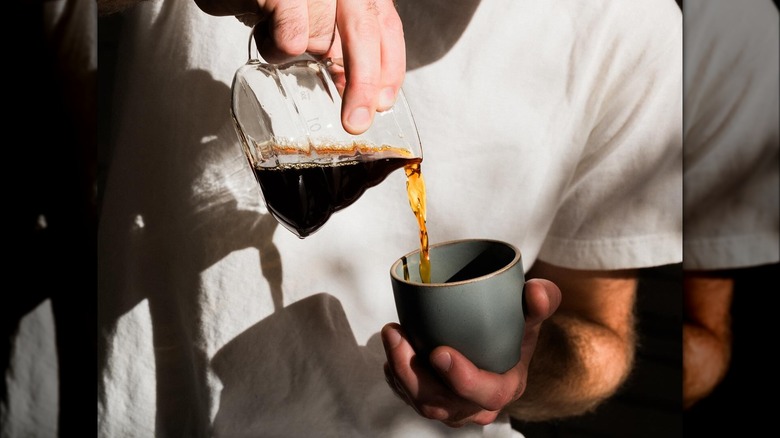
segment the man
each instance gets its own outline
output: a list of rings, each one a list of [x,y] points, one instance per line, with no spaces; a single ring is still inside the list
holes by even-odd
[[[527,420],[553,419],[588,412],[618,389],[631,371],[634,349],[633,310],[637,268],[681,262],[681,15],[674,2],[608,2],[597,8],[580,2],[447,2],[368,2],[213,2],[199,1],[200,10],[185,2],[149,2],[130,9],[123,25],[116,116],[112,123],[115,147],[100,228],[99,297],[100,323],[99,427],[102,436],[127,429],[163,435],[333,436],[454,436],[513,435],[508,415]],[[503,376],[480,371],[456,351],[442,346],[425,359],[416,357],[396,320],[387,271],[393,260],[416,245],[417,227],[405,199],[403,175],[395,173],[304,241],[286,232],[264,211],[227,115],[231,75],[244,61],[248,24],[259,20],[260,54],[274,60],[307,52],[325,56],[343,55],[345,62],[343,123],[348,132],[360,132],[402,84],[423,140],[429,204],[428,225],[432,242],[477,235],[510,241],[519,246],[529,267],[525,296],[528,311],[523,359]]]

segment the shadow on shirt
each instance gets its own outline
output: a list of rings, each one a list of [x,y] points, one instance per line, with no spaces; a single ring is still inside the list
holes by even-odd
[[[358,345],[340,302],[333,296],[321,293],[296,302],[276,312],[238,335],[217,352],[210,364],[223,384],[218,410],[213,426],[215,436],[245,437],[264,436],[362,436],[372,430],[381,430],[394,420],[390,413],[399,413],[397,407],[383,406],[377,400],[400,403],[397,399],[374,396],[379,392],[391,393],[382,371],[385,358],[378,334],[373,335],[366,347]]]

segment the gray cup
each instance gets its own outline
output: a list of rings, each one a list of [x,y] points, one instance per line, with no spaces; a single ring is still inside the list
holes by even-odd
[[[497,373],[503,373],[515,366],[520,359],[524,325],[523,293],[525,281],[521,253],[514,245],[495,240],[479,239],[467,239],[446,242],[430,246],[431,283],[422,283],[419,271],[419,249],[407,254],[392,265],[390,274],[399,321],[418,355],[427,358],[432,350],[439,346],[450,346],[466,356],[479,368]]]

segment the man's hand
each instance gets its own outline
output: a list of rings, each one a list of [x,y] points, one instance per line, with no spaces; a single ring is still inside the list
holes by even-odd
[[[493,422],[504,407],[518,399],[525,390],[529,364],[536,348],[541,324],[555,312],[561,301],[561,293],[558,287],[550,281],[539,279],[531,279],[525,285],[526,322],[520,360],[516,366],[503,374],[497,374],[481,370],[457,351],[449,347],[439,347],[432,351],[428,361],[417,357],[399,325],[394,323],[386,325],[382,331],[382,338],[387,355],[385,370],[387,381],[395,393],[424,417],[441,421],[451,427],[460,427],[469,423],[485,425]]]
[[[255,36],[261,56],[268,62],[279,62],[307,53],[317,56],[343,59],[344,72],[336,72],[334,79],[343,95],[342,124],[347,131],[353,134],[361,134],[371,125],[375,112],[391,108],[404,79],[406,66],[405,44],[401,20],[391,0],[194,0],[205,13],[218,16],[234,15],[247,25],[255,25]]]
[[[456,351],[445,347],[436,348],[428,358],[417,358],[398,324],[388,324],[381,332],[388,360],[385,370],[388,383],[395,392],[421,415],[457,427],[470,423],[489,424],[503,411],[523,421],[542,421],[579,415],[589,411],[614,394],[623,383],[632,369],[635,348],[634,313],[637,279],[635,271],[592,271],[567,269],[538,260],[526,276],[526,326],[522,349],[522,359],[514,368],[501,375],[481,371]]]

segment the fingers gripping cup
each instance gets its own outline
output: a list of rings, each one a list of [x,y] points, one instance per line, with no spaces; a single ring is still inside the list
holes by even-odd
[[[232,116],[240,142],[261,189],[265,204],[272,215],[285,227],[301,238],[308,236],[324,225],[333,213],[352,204],[369,188],[381,183],[391,171],[422,162],[422,151],[415,123],[402,91],[392,109],[376,113],[371,127],[361,135],[352,135],[343,128],[340,117],[342,101],[329,70],[333,61],[300,58],[284,64],[266,64],[253,54],[253,39],[250,35],[248,61],[236,71],[232,85]]]
[[[419,250],[403,256],[392,265],[390,275],[398,317],[417,354],[427,358],[432,350],[439,346],[450,346],[466,356],[479,368],[497,373],[503,373],[515,366],[520,359],[524,325],[523,293],[525,280],[521,252],[510,244],[496,240],[467,239],[442,243],[430,246],[431,282],[422,282],[419,273]]]

